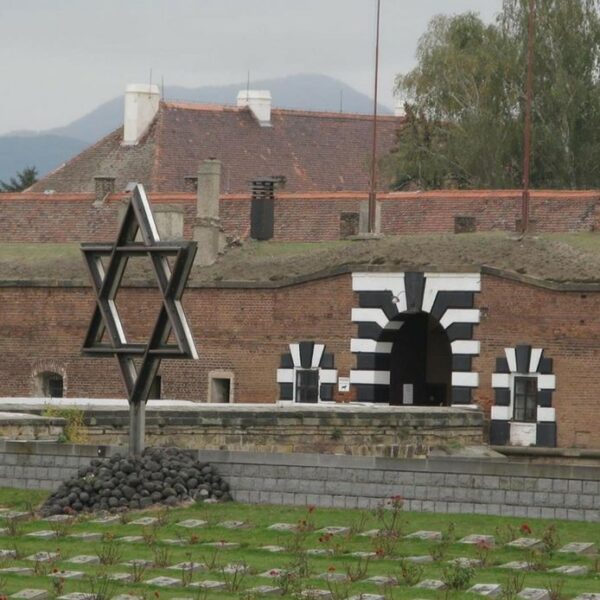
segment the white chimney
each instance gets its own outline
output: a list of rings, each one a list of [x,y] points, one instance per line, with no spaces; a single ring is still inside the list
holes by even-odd
[[[394,101],[394,116],[399,117],[405,117],[406,115],[405,109],[404,107],[406,102],[410,100],[410,95],[404,90],[396,90],[393,97]]]
[[[249,107],[255,117],[261,126],[267,127],[271,126],[271,107],[272,101],[270,91],[266,90],[241,90],[237,96],[237,107]]]
[[[124,112],[124,122],[123,145],[135,145],[147,129],[157,112],[159,107],[160,95],[159,86],[152,84],[130,84],[126,86]]]
[[[394,110],[394,116],[400,117],[404,117],[405,115],[405,111],[404,107],[405,101],[403,98],[397,98],[395,99]]]

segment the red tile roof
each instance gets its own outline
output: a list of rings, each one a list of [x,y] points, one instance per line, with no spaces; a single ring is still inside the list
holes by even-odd
[[[248,192],[250,179],[273,175],[286,177],[285,192],[337,191],[365,191],[368,186],[368,169],[373,121],[369,115],[346,114],[273,109],[271,113],[271,127],[261,127],[248,108],[163,102],[151,126],[136,146],[121,146],[122,128],[113,132],[34,185],[29,191],[40,192],[50,189],[60,192],[93,192],[95,175],[116,177],[116,191],[122,191],[131,180],[142,183],[152,192],[174,192],[190,190],[184,178],[195,175],[200,162],[208,157],[222,160],[222,193]],[[378,119],[378,155],[387,152],[395,143],[395,133],[403,119],[384,115]]]

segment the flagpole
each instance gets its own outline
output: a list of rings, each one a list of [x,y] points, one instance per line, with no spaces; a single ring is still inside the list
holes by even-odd
[[[532,116],[533,78],[533,48],[535,9],[535,0],[529,0],[528,28],[527,51],[527,69],[526,92],[524,126],[523,159],[523,182],[521,212],[521,233],[526,234],[529,228],[530,196],[529,188],[530,184],[530,168],[532,125]]]
[[[372,149],[370,178],[368,222],[368,229],[369,233],[377,233],[376,228],[376,179],[377,175],[376,164],[377,142],[377,113],[378,91],[378,74],[379,52],[380,16],[380,8],[381,0],[377,0],[376,35],[375,58],[374,94],[372,132]]]

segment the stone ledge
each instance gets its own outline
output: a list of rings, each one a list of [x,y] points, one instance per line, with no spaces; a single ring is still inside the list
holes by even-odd
[[[49,417],[28,413],[0,412],[0,427],[7,425],[45,425],[62,426],[66,423],[65,419],[58,417]]]

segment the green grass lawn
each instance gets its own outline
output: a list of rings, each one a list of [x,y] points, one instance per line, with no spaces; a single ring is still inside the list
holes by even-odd
[[[60,560],[50,565],[37,564],[34,575],[0,575],[0,593],[8,595],[25,588],[41,588],[53,592],[53,583],[47,572],[55,569],[84,571],[91,577],[80,580],[65,580],[62,593],[97,590],[105,583],[99,573],[134,573],[131,568],[117,564],[85,566],[70,564],[67,559],[76,555],[93,554],[105,557],[115,550],[119,555],[118,563],[132,559],[145,559],[167,565],[192,561],[209,565],[211,570],[193,573],[192,582],[207,580],[225,581],[233,589],[205,593],[184,585],[183,572],[157,566],[138,574],[143,582],[111,584],[107,597],[128,593],[147,598],[254,598],[243,591],[259,585],[287,585],[285,578],[271,580],[257,575],[273,569],[308,568],[306,576],[294,579],[285,598],[293,598],[294,587],[328,589],[327,581],[316,577],[323,573],[349,574],[358,581],[330,585],[335,598],[342,599],[360,592],[385,595],[386,599],[478,598],[461,590],[449,593],[415,589],[406,584],[406,579],[443,579],[448,560],[459,557],[478,558],[487,553],[487,566],[473,570],[472,582],[507,584],[512,571],[497,567],[509,561],[531,561],[528,551],[506,547],[502,542],[514,535],[521,536],[520,528],[525,522],[532,532],[528,537],[541,537],[554,524],[561,545],[574,541],[600,543],[600,523],[531,520],[474,515],[452,515],[400,512],[398,516],[402,535],[421,530],[448,532],[455,528],[447,543],[403,539],[388,541],[360,536],[359,532],[388,526],[394,512],[384,511],[385,524],[375,511],[300,508],[228,504],[200,504],[178,509],[129,513],[116,523],[105,525],[90,523],[91,516],[84,516],[68,524],[49,523],[34,516],[13,524],[0,536],[0,549],[17,550],[19,559],[4,559],[0,567],[35,567],[25,557],[39,551],[60,552]],[[555,598],[572,598],[583,592],[600,592],[597,558],[554,553],[546,558],[545,571],[526,571],[523,582],[525,586],[556,589],[562,586],[562,595]],[[43,493],[23,490],[0,490],[0,504],[5,507],[24,509],[42,500]],[[461,537],[474,533],[496,535],[496,546],[489,551],[457,542]],[[547,569],[565,564],[588,566],[589,574],[582,576],[564,576],[548,573]],[[386,589],[361,580],[376,575],[398,577],[400,584]],[[267,530],[272,523],[284,522],[296,524],[305,520],[308,526],[298,533]],[[251,570],[239,580],[222,572],[224,565],[243,562]],[[401,557],[435,554],[436,562],[407,568]],[[145,580],[160,576],[179,579],[177,587],[164,588],[143,584]],[[324,538],[317,530],[326,526],[345,526],[351,528],[349,533]],[[130,520],[149,515],[159,516],[163,523],[151,527],[129,524]],[[79,532],[101,532],[105,541],[83,542],[68,535]],[[62,536],[49,540],[38,540],[25,534],[41,530],[53,530]],[[175,524],[185,519],[201,519],[209,522],[206,526],[190,530]],[[367,561],[347,555],[353,551],[378,551],[384,556]],[[221,541],[239,543],[238,549],[216,549],[202,544]],[[229,530],[218,524],[230,520],[244,521],[246,528]],[[128,535],[144,535],[142,542],[117,543],[114,539]],[[306,549],[325,549],[333,553],[326,556],[305,556]],[[281,545],[286,550],[276,554],[260,548],[267,545]],[[164,539],[178,539],[182,545],[169,545]]]

